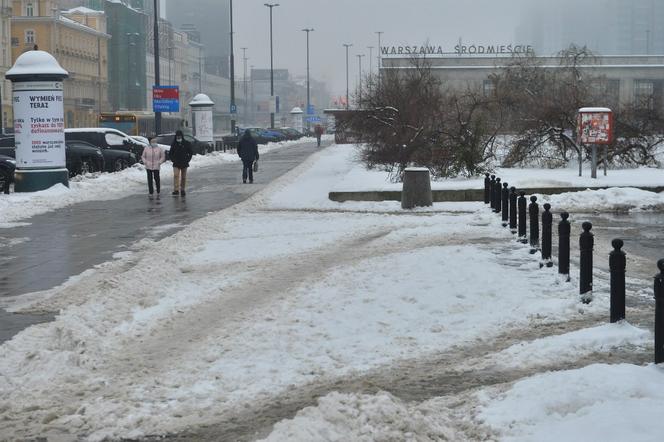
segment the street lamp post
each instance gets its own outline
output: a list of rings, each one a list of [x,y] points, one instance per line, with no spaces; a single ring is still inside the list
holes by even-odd
[[[168,46],[167,49],[168,49],[168,53],[169,59],[168,58],[169,63],[168,67],[169,71],[168,73],[169,79],[169,85],[172,85],[172,58],[173,60],[172,51],[175,48],[172,46]]]
[[[385,32],[381,31],[377,31],[375,32],[378,36],[378,49],[377,64],[377,68],[379,80],[381,79],[381,60],[382,62],[381,55],[381,35]]]
[[[353,46],[352,44],[343,44],[346,50],[346,109],[349,109],[349,48]]]
[[[275,123],[275,118],[276,104],[274,101],[274,79],[273,72],[274,74],[273,61],[273,8],[280,5],[277,3],[272,4],[268,3],[263,4],[270,9],[270,81],[271,97],[270,128],[274,129]]]
[[[358,107],[361,108],[362,85],[362,57],[366,56],[363,54],[357,54],[359,66],[359,72],[358,93]]]
[[[241,49],[243,52],[243,86],[244,98],[243,115],[244,125],[247,126],[248,124],[248,113],[247,115],[248,107],[247,84],[247,62],[248,58],[246,57],[246,53],[247,47],[242,47]]]
[[[159,4],[158,0],[154,0],[153,7],[154,5],[154,59],[155,81],[155,86],[160,86],[160,62],[159,39],[159,27],[158,23],[159,17],[159,13],[158,8]],[[161,112],[155,112],[155,130],[156,134],[161,134],[161,125],[162,117]]]
[[[307,70],[307,104],[306,115],[308,116],[310,112],[311,107],[310,96],[310,69],[309,46],[309,33],[315,30],[312,28],[306,28],[301,31],[306,32],[306,48],[307,54],[306,52]],[[307,116],[307,129],[310,130],[310,122]]]
[[[372,74],[372,67],[373,61],[372,63],[373,57],[373,46],[368,46],[367,49],[369,49],[369,75],[371,78]]]
[[[231,84],[230,97],[231,101],[230,106],[231,122],[231,133],[235,133],[235,127],[236,123],[235,116],[237,110],[236,106],[235,97],[235,75],[234,56],[233,33],[233,1],[229,0],[230,2],[230,70]]]

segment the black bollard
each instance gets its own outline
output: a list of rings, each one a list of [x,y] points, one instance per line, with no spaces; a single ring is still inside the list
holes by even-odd
[[[659,272],[654,279],[654,296],[656,301],[655,312],[655,363],[658,364],[664,362],[664,259],[660,259],[657,264]]]
[[[542,261],[541,266],[546,265],[546,267],[553,267],[552,256],[552,229],[553,217],[550,211],[551,207],[549,203],[543,204],[544,211],[542,214],[542,252],[541,250]]]
[[[502,191],[501,180],[500,178],[496,178],[495,187],[494,189],[495,193],[495,203],[494,212],[499,214],[500,212],[501,214],[501,203],[502,197],[501,195]]]
[[[515,187],[511,187],[509,197],[509,228],[514,235],[517,231],[517,196]]]
[[[491,182],[490,175],[489,173],[485,173],[484,186],[484,203],[488,205],[491,201],[490,193],[491,187]]]
[[[610,252],[609,257],[610,279],[610,322],[613,323],[625,319],[625,299],[626,293],[625,284],[626,262],[626,256],[625,252],[621,250],[624,244],[623,240],[619,239],[613,239],[612,244],[614,250]]]
[[[584,222],[582,225],[583,231],[580,236],[580,292],[582,303],[589,304],[592,300],[593,276],[593,257],[594,235],[590,231],[593,225],[589,222]]]
[[[503,183],[502,195],[501,207],[502,205],[502,223],[503,227],[507,227],[508,223],[509,209],[509,194],[508,183]]]
[[[569,276],[570,270],[570,242],[571,226],[568,220],[569,216],[568,212],[561,212],[561,220],[558,226],[558,235],[559,239],[558,254],[558,268],[559,274],[566,275],[568,283],[570,280]]]
[[[489,198],[490,198],[489,202],[492,210],[496,208],[496,177],[495,175],[491,175],[491,181],[489,184]]]
[[[527,203],[525,196],[525,192],[521,191],[518,200],[518,233],[519,241],[525,244],[527,243],[526,213]]]
[[[531,202],[528,208],[529,212],[530,226],[530,254],[535,254],[539,247],[539,206],[536,201],[537,201],[537,196],[531,196],[530,198]]]

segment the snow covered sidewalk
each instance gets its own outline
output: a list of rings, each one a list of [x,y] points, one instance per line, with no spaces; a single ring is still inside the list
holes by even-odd
[[[13,311],[61,311],[55,322],[31,327],[0,347],[0,429],[9,438],[44,437],[91,440],[130,438],[181,431],[227,420],[239,410],[257,410],[286,393],[351,379],[407,361],[425,360],[462,350],[477,364],[509,368],[512,363],[535,374],[544,361],[574,361],[581,355],[627,348],[645,349],[652,340],[650,332],[625,324],[532,339],[523,338],[532,330],[570,321],[595,323],[606,315],[608,304],[605,284],[597,280],[595,300],[590,306],[580,305],[575,287],[561,282],[551,269],[542,269],[481,204],[436,204],[433,208],[403,213],[397,203],[333,203],[326,198],[333,184],[356,169],[353,146],[333,146],[312,156],[308,161],[244,203],[202,219],[178,233],[155,244],[146,243],[122,259],[90,271],[53,290],[11,300]],[[520,394],[517,383],[511,391],[510,385],[417,403],[407,403],[385,392],[374,395],[330,393],[317,409],[305,409],[293,420],[278,424],[269,440],[427,440],[480,438],[484,436],[526,437],[550,422],[540,415],[515,414],[519,420],[507,423],[502,412]],[[542,390],[558,380],[526,384],[532,403],[524,410],[547,410]],[[657,368],[631,366],[630,370],[648,371],[649,388],[662,390],[664,378]],[[474,348],[490,348],[506,335],[512,344],[494,354],[472,353]],[[450,401],[461,400],[466,417],[458,420]],[[578,398],[560,393],[558,407]],[[647,398],[662,407],[664,399],[654,393]],[[464,368],[464,359],[448,362]]]

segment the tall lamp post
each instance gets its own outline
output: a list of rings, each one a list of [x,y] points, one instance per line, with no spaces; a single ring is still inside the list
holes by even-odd
[[[271,97],[270,128],[274,129],[275,124],[275,120],[276,104],[274,101],[274,79],[273,72],[274,74],[273,61],[273,8],[280,5],[277,3],[272,4],[268,3],[263,4],[270,9],[270,81]]]
[[[373,54],[373,46],[368,46],[367,49],[369,49],[369,74],[370,78],[372,75]]]
[[[384,32],[382,31],[376,31],[375,33],[377,34],[378,38],[378,49],[377,64],[377,68],[379,79],[380,81],[381,75],[381,47],[381,37]]]
[[[230,83],[230,96],[231,104],[230,102],[231,126],[231,133],[235,133],[235,127],[236,123],[235,116],[237,109],[235,99],[235,93],[234,56],[233,33],[233,1],[229,0],[230,8],[230,75],[231,79]]]
[[[248,109],[247,82],[247,62],[248,58],[246,57],[246,53],[247,47],[240,48],[243,52],[243,86],[244,98],[243,115],[244,125],[247,126],[248,124],[248,117],[247,113]]]
[[[160,62],[159,39],[159,24],[158,26],[159,13],[158,8],[159,4],[158,0],[154,0],[154,59],[155,81],[155,86],[160,86]],[[156,134],[161,134],[161,125],[162,117],[161,112],[155,112],[155,130]]]
[[[357,54],[359,66],[359,72],[358,93],[358,107],[361,108],[362,87],[362,57],[366,56],[363,54]]]
[[[343,44],[346,50],[346,109],[349,109],[349,48],[353,46],[352,44]]]
[[[306,52],[307,70],[307,104],[306,115],[309,116],[311,107],[310,96],[310,69],[309,46],[309,33],[315,30],[312,28],[306,28],[301,30],[306,33],[306,48],[307,54]],[[310,122],[307,116],[307,129],[310,130]]]

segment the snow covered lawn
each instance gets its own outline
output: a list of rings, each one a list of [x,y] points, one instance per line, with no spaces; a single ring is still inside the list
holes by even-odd
[[[268,404],[280,395],[314,385],[350,379],[406,361],[423,360],[508,337],[514,344],[494,353],[480,353],[447,363],[471,370],[476,365],[532,371],[555,361],[563,363],[594,352],[647,347],[652,340],[651,332],[623,323],[532,339],[519,338],[542,326],[606,315],[608,307],[606,284],[596,280],[593,304],[581,305],[575,285],[562,283],[553,269],[539,269],[538,263],[481,203],[437,204],[427,210],[402,211],[397,203],[332,203],[326,196],[337,180],[356,170],[353,146],[333,146],[318,153],[248,201],[195,222],[178,233],[155,243],[146,240],[131,252],[51,290],[10,300],[7,306],[14,311],[60,311],[55,322],[33,326],[0,347],[0,424],[6,437],[99,440],[173,432],[225,420],[234,413]],[[543,431],[548,404],[542,391],[559,380],[533,380],[524,387],[503,385],[462,394],[463,407],[448,407],[449,397],[411,404],[385,392],[374,395],[333,392],[321,399],[318,407],[302,410],[294,419],[280,422],[268,440],[472,440],[481,435],[523,437]],[[664,378],[656,368],[630,366],[621,375],[632,376],[629,370],[648,372],[649,386],[661,390]],[[504,411],[522,397],[528,390],[531,403],[508,424]],[[583,383],[571,383],[559,392],[556,411],[565,409],[564,400],[578,400],[573,391]],[[664,398],[656,392],[643,397],[652,408],[664,406]],[[599,403],[599,388],[587,387],[587,403]],[[588,366],[606,380],[610,373]],[[628,405],[638,412],[636,395]],[[601,407],[592,412],[600,419]]]

